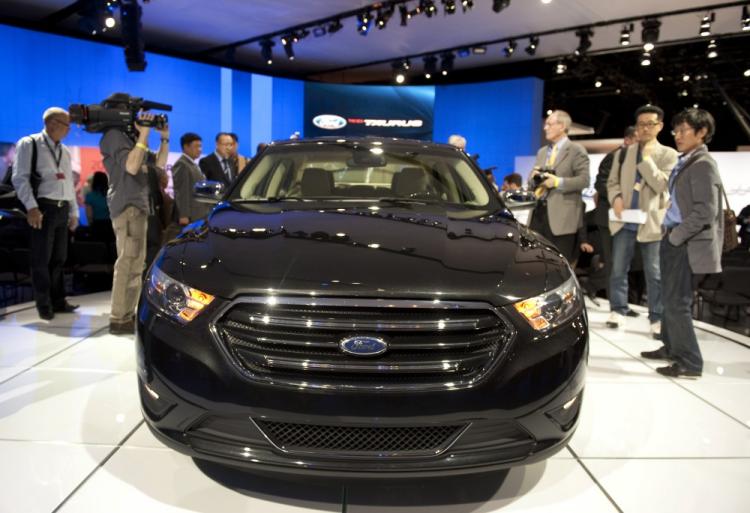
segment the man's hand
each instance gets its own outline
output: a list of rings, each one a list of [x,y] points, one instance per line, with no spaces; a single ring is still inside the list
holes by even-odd
[[[40,208],[31,208],[27,213],[27,221],[32,228],[37,229],[41,229],[42,225],[43,215],[39,209]]]
[[[619,219],[621,219],[623,210],[624,210],[624,201],[622,197],[623,196],[617,196],[614,200],[612,204],[612,206],[615,216]]]
[[[534,167],[531,172],[530,174],[530,178],[540,174],[540,168],[536,167]]]
[[[68,223],[68,227],[71,232],[75,231],[78,226],[79,222],[79,218],[77,217],[70,217]]]
[[[149,112],[140,112],[135,122],[138,128],[140,137],[147,136],[149,133],[151,128],[150,126],[146,126],[141,122],[152,122],[154,118],[154,114]]]
[[[554,176],[551,175],[546,178],[542,184],[542,185],[548,189],[552,189],[556,187],[556,180]]]
[[[644,161],[646,158],[650,158],[657,146],[657,142],[655,138],[642,146],[641,151],[641,157]]]
[[[190,222],[188,217],[180,217],[178,221],[179,225],[181,226],[185,226],[189,224],[189,222]]]
[[[589,253],[593,253],[594,249],[592,245],[586,242],[584,242],[580,244],[580,248],[582,252]]]
[[[169,139],[170,132],[169,127],[170,126],[166,125],[164,127],[160,129],[156,129],[157,131],[160,135],[161,139]]]

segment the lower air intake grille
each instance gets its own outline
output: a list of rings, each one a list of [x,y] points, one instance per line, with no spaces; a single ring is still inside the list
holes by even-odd
[[[300,424],[255,420],[258,426],[275,446],[285,451],[292,452],[321,453],[334,453],[338,456],[348,455],[353,456],[381,456],[386,455],[421,456],[438,454],[446,449],[465,427],[459,425],[445,426],[375,427],[361,427]]]

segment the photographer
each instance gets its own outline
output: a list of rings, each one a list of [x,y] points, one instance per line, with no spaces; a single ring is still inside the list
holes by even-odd
[[[544,125],[545,137],[550,144],[542,147],[537,154],[535,165],[530,175],[529,186],[537,191],[538,202],[532,213],[530,227],[554,243],[563,255],[571,262],[574,258],[576,242],[576,234],[583,221],[583,204],[581,200],[581,191],[589,185],[589,159],[586,150],[580,145],[569,140],[567,135],[572,123],[570,115],[564,111],[555,110],[547,118]]]
[[[115,263],[112,290],[112,300],[109,331],[113,334],[128,334],[134,332],[134,314],[140,290],[146,254],[147,223],[149,212],[149,199],[148,160],[155,155],[149,151],[148,139],[155,116],[148,112],[141,112],[133,126],[108,128],[104,133],[100,145],[103,161],[110,178],[110,187],[108,193],[108,204],[116,239],[117,259]],[[156,129],[161,138],[159,149],[155,157],[155,165],[161,169],[165,167],[168,155],[169,129],[166,124]],[[116,93],[102,103],[107,108],[128,108],[130,98],[128,94]]]

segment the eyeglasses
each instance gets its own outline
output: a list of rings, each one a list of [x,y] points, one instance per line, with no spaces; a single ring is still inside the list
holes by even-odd
[[[671,133],[674,137],[675,136],[679,134],[681,135],[693,130],[695,130],[691,127],[684,127],[686,128],[681,128],[672,130]]]
[[[660,125],[662,123],[660,122],[640,122],[636,124],[637,128],[653,128]]]

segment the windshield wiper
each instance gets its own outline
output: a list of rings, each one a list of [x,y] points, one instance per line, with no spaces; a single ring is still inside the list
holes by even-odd
[[[383,197],[378,199],[378,203],[401,204],[420,204],[424,205],[433,204],[441,204],[444,202],[438,199],[415,197],[414,198],[408,197]]]
[[[230,200],[231,202],[236,203],[271,203],[287,201],[304,201],[304,199],[300,197],[292,196],[286,196],[284,197],[273,197],[253,199],[240,199]]]

